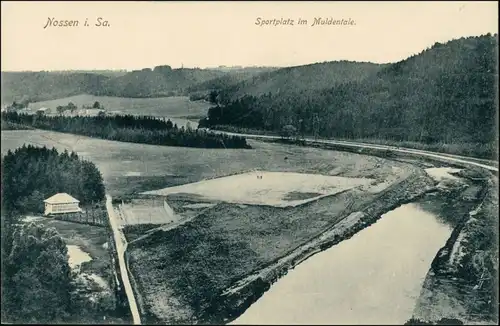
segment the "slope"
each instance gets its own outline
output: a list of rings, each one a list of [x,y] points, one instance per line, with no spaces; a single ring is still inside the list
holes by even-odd
[[[375,73],[385,66],[371,63],[343,61],[337,61],[335,62],[327,62],[291,67],[282,68],[277,70],[263,72],[248,79],[229,86],[221,91],[220,99],[225,103],[242,97],[246,95],[258,96],[270,93],[281,94],[295,93],[306,90],[314,90],[327,88],[341,83],[353,81],[360,81]]]
[[[185,68],[173,69],[169,66],[158,66],[153,69],[147,68],[130,72],[123,76],[107,80],[101,89],[93,93],[95,95],[101,95],[125,97],[157,97],[178,95],[183,94],[184,90],[190,86],[199,83],[224,75],[225,73],[220,71],[204,69],[195,69]]]
[[[313,74],[293,74],[286,82],[279,83],[274,79],[266,78],[260,84],[256,81],[244,91],[257,96],[245,96],[238,98],[239,91],[232,88],[222,91],[237,98],[226,105],[209,109],[207,125],[231,125],[240,127],[277,130],[288,124],[294,125],[300,132],[327,137],[360,138],[372,138],[402,141],[415,141],[427,143],[475,143],[486,146],[485,155],[493,155],[495,149],[496,121],[496,88],[498,77],[496,65],[497,36],[486,35],[477,37],[462,38],[442,44],[437,43],[430,48],[405,60],[385,66],[363,78],[346,77],[340,78],[338,73],[330,73],[339,81],[321,89],[322,84],[312,78]],[[259,95],[264,89],[268,89],[270,94]],[[285,89],[276,85],[286,85]]]
[[[20,102],[25,101],[33,102],[65,97],[71,96],[84,93],[91,93],[95,90],[100,88],[103,82],[109,78],[103,75],[94,73],[58,72],[51,72],[43,71],[41,72],[1,72],[2,88],[2,104],[10,104],[14,101]]]

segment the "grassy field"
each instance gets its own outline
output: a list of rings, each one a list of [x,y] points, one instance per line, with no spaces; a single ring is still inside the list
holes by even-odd
[[[336,140],[349,141],[381,145],[401,147],[442,153],[456,155],[460,155],[479,158],[486,160],[490,160],[498,162],[497,154],[497,148],[498,144],[493,140],[489,143],[446,143],[442,142],[429,144],[415,141],[401,141],[384,139],[368,138],[343,138],[339,137],[329,138],[317,137],[318,140],[329,140],[327,139]],[[215,126],[211,129],[237,133],[261,135],[280,136],[280,132],[276,131],[268,131],[257,129],[250,129],[224,125],[222,126]],[[309,135],[305,134],[304,137],[307,138],[314,139],[315,135]]]
[[[150,115],[176,118],[190,116],[205,116],[210,106],[207,102],[201,101],[191,102],[188,97],[174,97],[152,98],[126,98],[102,96],[95,96],[86,94],[47,101],[30,103],[28,107],[34,110],[44,107],[50,108],[54,114],[58,105],[65,106],[71,101],[80,109],[83,105],[91,106],[97,101],[108,111],[119,111],[125,114],[131,114]]]
[[[156,224],[158,225],[176,222],[180,217],[174,213],[165,201],[161,198],[158,199],[134,199],[127,203],[121,204],[121,210],[126,220],[122,222],[127,225],[138,224]]]
[[[78,155],[95,163],[103,176],[107,190],[114,198],[172,186],[176,186],[213,178],[257,170],[267,171],[309,173],[348,177],[359,177],[374,178],[381,182],[390,181],[393,175],[393,167],[397,167],[401,164],[394,162],[389,163],[380,158],[351,153],[253,141],[248,141],[254,149],[203,149],[146,145],[110,141],[40,130],[18,131],[2,131],[1,144],[2,155],[11,150],[21,146],[25,143],[40,146],[55,147],[59,150],[67,149],[77,152]]]

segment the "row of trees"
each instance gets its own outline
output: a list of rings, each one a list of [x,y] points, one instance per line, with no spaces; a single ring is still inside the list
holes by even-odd
[[[76,106],[73,102],[69,102],[67,105],[63,106],[60,105],[56,107],[56,110],[58,114],[62,114],[66,111],[70,111],[72,113],[78,109],[77,104]],[[101,104],[97,101],[96,100],[92,106],[83,106],[84,109],[104,109]]]
[[[2,117],[5,121],[35,128],[77,134],[111,140],[159,145],[210,148],[249,148],[245,138],[237,136],[229,136],[201,130],[190,130],[183,128],[175,128],[171,121],[165,121],[152,117],[127,115],[86,117],[70,117],[58,116],[54,117],[19,114],[15,112],[2,113]]]
[[[56,230],[33,223],[19,223],[20,216],[25,213],[42,213],[44,207],[43,200],[59,192],[66,192],[78,198],[82,204],[104,200],[104,187],[101,175],[93,163],[79,159],[75,153],[59,153],[55,148],[49,149],[25,145],[13,151],[8,151],[1,161],[2,177],[1,248],[2,274],[1,298],[2,308],[2,321],[17,323],[64,323],[75,322],[75,316],[80,316],[85,300],[76,289],[75,278],[68,264],[66,244]]]
[[[281,90],[265,94],[241,96],[227,103],[219,103],[209,110],[207,119],[201,122],[201,126],[231,125],[240,127],[279,131],[286,125],[292,125],[301,133],[325,137],[368,138],[429,143],[491,143],[496,137],[495,117],[496,113],[495,85],[498,75],[496,64],[496,49],[497,41],[495,36],[487,35],[456,40],[443,44],[436,44],[431,48],[419,54],[397,63],[388,65],[361,80],[346,81],[323,89],[296,88],[296,91]]]

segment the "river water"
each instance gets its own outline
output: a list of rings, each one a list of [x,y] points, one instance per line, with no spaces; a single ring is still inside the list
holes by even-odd
[[[451,234],[452,228],[439,222],[434,215],[424,211],[418,205],[413,203],[403,205],[383,215],[379,221],[348,239],[308,259],[279,280],[256,302],[246,310],[241,316],[230,324],[402,324],[410,319],[422,285],[431,263],[438,251],[445,243]]]

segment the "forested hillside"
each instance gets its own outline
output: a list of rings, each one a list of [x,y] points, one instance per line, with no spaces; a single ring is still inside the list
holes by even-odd
[[[214,91],[218,91],[232,87],[244,81],[263,73],[268,73],[279,68],[244,68],[238,69],[234,68],[227,73],[219,77],[214,78],[201,83],[198,83],[193,85],[187,89],[188,94],[193,98],[206,98],[210,92]]]
[[[202,121],[201,126],[228,125],[269,130],[280,130],[286,125],[294,125],[301,133],[327,137],[387,139],[401,141],[415,141],[427,143],[473,143],[488,147],[484,155],[493,155],[496,136],[496,82],[498,78],[496,63],[497,36],[486,35],[478,37],[463,38],[442,44],[437,43],[429,49],[402,61],[382,67],[374,73],[364,78],[354,78],[349,81],[345,76],[335,85],[318,89],[310,75],[295,77],[295,86],[301,81],[307,86],[291,88],[287,83],[285,89],[269,87],[269,93],[255,96],[246,95],[225,105],[219,102],[217,106],[209,110],[208,120]],[[269,83],[269,79],[265,79],[263,84],[253,83],[251,94],[259,94]],[[234,88],[222,91],[235,95]]]
[[[187,68],[173,69],[169,66],[158,66],[153,69],[146,68],[138,71],[133,71],[123,76],[115,78],[109,79],[103,83],[101,88],[91,93],[94,95],[101,95],[125,97],[152,97],[175,96],[184,94],[186,89],[191,86],[227,74],[221,71],[204,69],[193,69]]]
[[[310,91],[332,87],[341,83],[356,81],[361,81],[379,71],[384,65],[370,63],[341,61],[336,62],[330,62],[318,63],[300,66],[283,68],[276,70],[263,72],[245,79],[239,82],[225,85],[214,83],[212,90],[218,90],[219,102],[225,104],[244,96],[258,96],[270,93],[284,95],[291,94],[307,90]]]
[[[34,102],[66,97],[86,93],[91,93],[100,88],[102,83],[110,77],[94,73],[62,72],[1,72],[1,82],[2,104],[10,104],[15,101],[19,103],[24,102]]]
[[[153,69],[147,68],[126,73],[122,71],[106,71],[84,72],[69,71],[55,72],[1,72],[2,86],[2,105],[9,104],[15,101],[19,103],[24,102],[35,102],[62,98],[82,94],[103,95],[119,97],[161,97],[185,94],[189,87],[234,72],[225,72],[217,70],[184,68],[178,69],[173,69],[169,66],[158,66]]]

